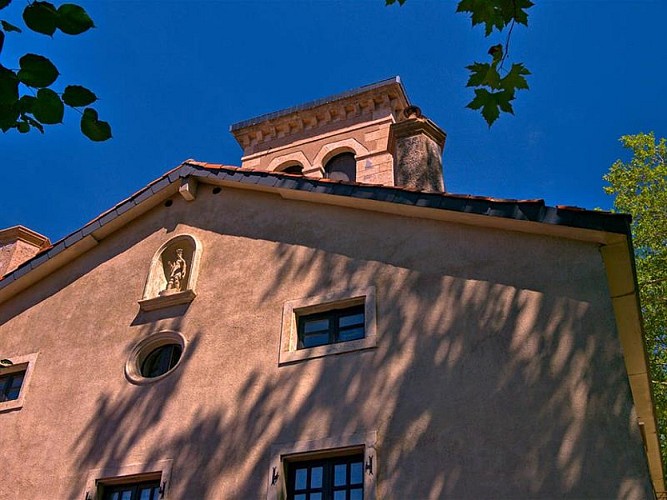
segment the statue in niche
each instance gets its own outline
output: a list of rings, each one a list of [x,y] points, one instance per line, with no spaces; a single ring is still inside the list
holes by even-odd
[[[160,292],[160,295],[167,295],[180,292],[183,284],[184,284],[187,272],[187,263],[183,256],[183,249],[179,247],[176,251],[176,257],[175,261],[168,261],[169,269],[169,274],[167,277],[167,284],[166,289]]]

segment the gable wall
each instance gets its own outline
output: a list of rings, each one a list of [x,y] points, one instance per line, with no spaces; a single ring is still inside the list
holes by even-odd
[[[0,357],[40,352],[22,410],[0,414],[0,447],[12,451],[5,465],[10,497],[51,498],[82,498],[89,469],[173,458],[172,498],[257,498],[265,496],[271,445],[374,430],[378,431],[377,479],[379,498],[500,497],[649,497],[650,486],[611,309],[601,257],[596,245],[284,200],[278,196],[231,189],[215,195],[203,184],[194,203],[175,196],[172,207],[159,206],[103,241],[91,251],[3,305],[0,311]],[[377,291],[378,348],[277,366],[283,302],[371,284]],[[203,243],[196,299],[188,306],[142,313],[138,307],[152,254],[172,236],[190,233]],[[162,381],[145,387],[129,384],[122,369],[132,347],[146,335],[162,329],[180,330],[190,343],[179,369]]]

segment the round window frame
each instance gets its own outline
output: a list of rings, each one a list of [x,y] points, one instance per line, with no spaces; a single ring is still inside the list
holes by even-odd
[[[179,332],[171,330],[164,330],[153,334],[143,339],[134,346],[125,364],[125,375],[128,381],[136,385],[145,385],[155,383],[167,377],[173,373],[179,368],[187,350],[187,342],[184,336]],[[141,372],[142,365],[148,356],[154,351],[159,348],[170,344],[175,344],[180,346],[181,350],[181,354],[176,364],[164,373],[155,377],[145,377]]]

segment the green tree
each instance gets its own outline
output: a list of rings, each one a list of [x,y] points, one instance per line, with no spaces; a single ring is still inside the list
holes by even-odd
[[[43,133],[45,125],[52,125],[62,123],[66,105],[81,113],[80,127],[83,134],[93,141],[105,141],[111,137],[111,129],[108,123],[98,119],[98,112],[90,106],[97,100],[97,96],[91,91],[81,85],[67,85],[62,92],[56,92],[52,87],[60,75],[56,67],[48,58],[40,55],[28,53],[19,58],[18,64],[5,64],[2,58],[2,51],[5,41],[22,34],[22,28],[0,18],[0,130],[7,132],[16,130],[20,133],[27,133],[32,129],[36,129]],[[63,4],[58,7],[46,1],[29,1],[23,10],[22,15],[25,26],[32,31],[52,37],[56,31],[69,35],[78,35],[94,27],[93,21],[82,7],[74,4]],[[0,16],[10,4],[12,0],[0,0]]]
[[[632,214],[632,230],[641,305],[655,399],[663,460],[667,465],[667,182],[667,145],[665,137],[656,141],[654,133],[621,136],[622,145],[633,153],[629,162],[617,160],[604,178],[610,185],[605,188],[605,192],[615,196],[614,206],[615,210]]]
[[[488,51],[490,62],[475,62],[467,67],[470,73],[467,86],[474,89],[474,97],[467,107],[474,110],[479,110],[490,128],[502,112],[513,114],[512,102],[516,96],[516,91],[529,88],[526,78],[530,73],[523,63],[514,63],[507,69],[505,63],[508,55],[512,31],[517,23],[528,26],[528,9],[534,5],[530,0],[459,0],[456,12],[470,14],[472,26],[483,24],[486,38],[496,32],[499,36],[506,30],[507,36],[502,42],[491,46]],[[385,0],[386,5],[398,4],[402,5],[408,0]]]

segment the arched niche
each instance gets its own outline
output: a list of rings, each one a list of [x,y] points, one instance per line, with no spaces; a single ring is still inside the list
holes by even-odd
[[[201,255],[201,245],[197,239],[190,235],[184,234],[172,238],[163,244],[154,255],[152,259],[142,298],[139,303],[142,310],[151,310],[192,301],[195,296],[195,285],[198,274]]]

